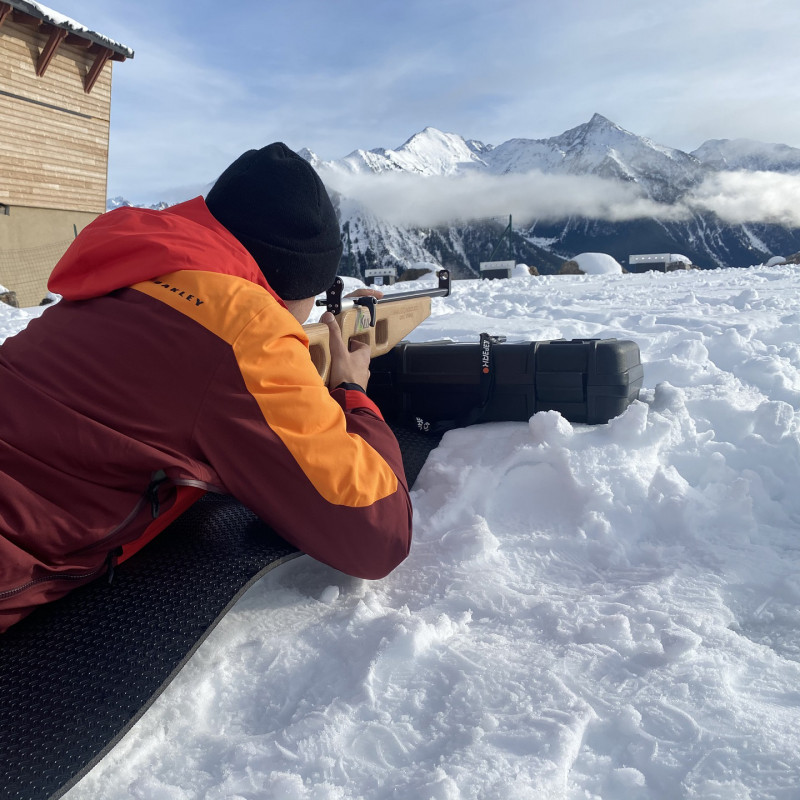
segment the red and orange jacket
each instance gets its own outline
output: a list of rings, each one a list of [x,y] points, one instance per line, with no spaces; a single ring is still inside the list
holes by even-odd
[[[269,287],[254,260],[198,198],[163,211],[124,208],[102,215],[81,233],[53,271],[49,286],[64,298],[0,347],[0,632],[32,610],[105,572],[121,549],[125,558],[207,491],[231,493],[300,550],[348,574],[372,579],[384,576],[408,555],[411,536],[411,508],[398,444],[373,403],[359,390],[326,389],[311,361],[305,332]]]

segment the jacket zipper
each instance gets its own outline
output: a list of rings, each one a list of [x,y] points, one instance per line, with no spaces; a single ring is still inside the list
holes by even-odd
[[[70,581],[82,580],[99,575],[104,571],[109,573],[109,584],[112,580],[117,560],[122,551],[122,547],[117,547],[110,550],[106,558],[100,566],[92,570],[77,574],[71,573],[47,575],[30,581],[17,587],[0,592],[0,599],[5,599],[42,583],[61,580]],[[162,469],[153,473],[151,481],[144,493],[137,501],[135,506],[122,522],[97,541],[97,546],[114,537],[127,527],[138,515],[145,504],[149,501],[154,520],[160,514],[160,504],[158,498],[158,489],[167,479],[166,473]]]
[[[44,576],[33,580],[27,583],[11,589],[0,592],[0,599],[4,599],[10,597],[34,586],[45,582],[62,580],[69,581],[75,581],[93,577],[100,574],[107,569],[108,563],[106,559],[102,565],[88,572],[77,574],[61,574]]]

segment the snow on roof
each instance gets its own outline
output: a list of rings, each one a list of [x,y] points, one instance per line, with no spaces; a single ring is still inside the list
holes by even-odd
[[[595,274],[622,273],[622,267],[614,258],[609,255],[602,253],[582,253],[573,259],[578,265],[582,272],[586,274]]]
[[[638,254],[629,256],[629,264],[659,263],[670,263],[679,262],[691,264],[691,260],[687,257],[681,254],[665,253],[658,253],[654,254]]]
[[[134,52],[131,48],[97,32],[37,2],[30,0],[5,0],[12,8],[43,20],[55,26],[69,31],[110,49],[126,58],[134,58]]]

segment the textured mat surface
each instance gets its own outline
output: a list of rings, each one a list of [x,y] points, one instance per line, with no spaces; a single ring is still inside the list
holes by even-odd
[[[429,454],[440,442],[443,434],[422,434],[416,430],[398,425],[391,425],[392,429],[398,441],[402,454],[405,471],[409,487],[413,487],[422,468]]]
[[[37,611],[0,636],[0,800],[36,800],[59,797],[96,763],[148,708],[236,600],[256,579],[299,553],[231,497],[208,495],[188,510],[148,546],[117,568],[112,585],[100,579]],[[414,482],[428,455],[439,439],[396,427],[410,486]]]
[[[0,797],[24,800],[49,797],[76,776],[140,715],[229,607],[254,579],[298,553],[234,500],[212,495],[195,504],[149,545],[118,568],[111,586],[103,578],[32,614],[0,637]]]

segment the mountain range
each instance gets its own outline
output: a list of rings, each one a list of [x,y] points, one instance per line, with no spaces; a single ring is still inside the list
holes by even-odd
[[[331,192],[340,217],[345,247],[341,274],[360,276],[370,267],[395,266],[399,273],[421,261],[447,266],[457,278],[478,275],[479,263],[493,257],[536,266],[540,273],[556,273],[564,261],[582,252],[605,252],[625,265],[630,254],[666,252],[682,254],[699,267],[744,266],[800,251],[800,227],[774,222],[729,222],[710,208],[689,202],[710,181],[721,175],[764,172],[800,176],[800,149],[742,139],[707,141],[691,153],[664,146],[625,130],[598,113],[585,123],[548,139],[512,139],[495,146],[428,127],[395,149],[356,150],[340,160],[323,161],[307,148],[299,151],[319,172]],[[495,194],[501,208],[504,183],[517,179],[514,201],[519,207],[521,192],[536,193],[518,185],[524,175],[547,179],[528,213],[513,220],[511,231],[501,238],[510,214],[486,219],[468,210],[482,195]],[[406,222],[396,219],[393,206],[416,206],[415,200],[442,189],[445,179],[462,179],[449,185],[476,193],[453,202],[452,190],[435,219]],[[562,214],[540,212],[549,204],[548,187],[557,192],[559,180],[571,196],[561,202]],[[623,202],[645,203],[641,212],[620,214],[614,207],[618,193]],[[592,193],[611,198],[604,213],[595,213],[587,198]],[[383,186],[384,205],[376,207],[368,201],[375,186]],[[453,219],[447,219],[447,208],[453,208]],[[403,193],[413,185],[412,196]]]

